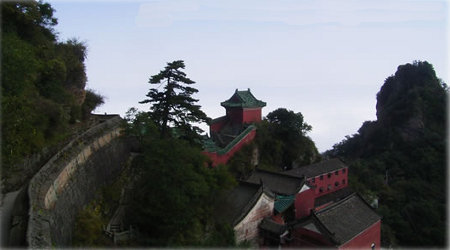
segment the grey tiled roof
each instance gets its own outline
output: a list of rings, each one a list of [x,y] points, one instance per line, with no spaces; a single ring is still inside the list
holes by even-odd
[[[225,202],[221,208],[218,215],[227,222],[234,226],[240,222],[248,213],[253,207],[263,193],[263,189],[262,185],[245,182],[240,182],[238,186],[233,189],[227,194]]]
[[[269,217],[265,217],[267,218],[264,218],[259,226],[260,229],[270,232],[274,234],[279,235],[283,234],[287,229],[287,227],[288,226],[277,223],[270,218]]]
[[[268,188],[271,191],[278,194],[286,195],[290,195],[295,194],[300,190],[304,183],[304,179],[298,177],[287,175],[283,173],[273,172],[259,169],[255,169],[247,180],[249,182],[254,183],[258,183],[262,180],[264,186]]]
[[[352,194],[346,198],[320,211],[313,213],[313,215],[331,234],[330,236],[340,245],[344,244],[359,234],[367,229],[382,218],[357,194]]]
[[[315,203],[314,206],[317,207],[325,204],[329,202],[336,202],[354,193],[352,189],[350,187],[347,187],[340,189],[333,192],[319,197],[315,199]]]
[[[321,175],[327,173],[332,172],[339,169],[345,168],[347,167],[343,162],[338,159],[331,159],[329,160],[328,160],[313,164],[305,166],[299,167],[294,166],[294,168],[290,170],[286,171],[283,172],[283,173],[294,176],[300,177],[304,176],[308,178]]]

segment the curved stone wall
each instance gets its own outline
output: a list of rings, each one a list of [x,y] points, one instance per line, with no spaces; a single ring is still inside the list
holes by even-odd
[[[34,248],[57,246],[66,246],[70,244],[72,239],[72,232],[77,212],[93,198],[97,189],[115,178],[130,155],[130,148],[126,140],[121,135],[121,119],[118,115],[88,130],[68,144],[46,163],[30,182],[28,190],[30,201],[29,218],[27,232],[27,242],[29,247]]]

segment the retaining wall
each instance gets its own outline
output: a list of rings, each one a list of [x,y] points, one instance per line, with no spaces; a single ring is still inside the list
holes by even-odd
[[[74,227],[75,218],[79,210],[93,199],[97,189],[113,180],[120,172],[130,154],[130,147],[128,141],[121,136],[121,119],[118,115],[88,130],[68,144],[46,163],[30,182],[28,192],[30,201],[29,218],[27,232],[27,242],[29,247],[34,248],[57,246],[70,246],[72,239],[72,231]]]

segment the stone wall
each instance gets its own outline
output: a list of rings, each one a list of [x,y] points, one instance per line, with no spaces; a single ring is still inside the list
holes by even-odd
[[[130,148],[126,139],[121,136],[121,117],[115,116],[88,130],[76,138],[68,144],[46,163],[30,182],[28,190],[30,202],[28,227],[27,232],[27,243],[30,248],[36,248],[56,246],[69,246],[72,240],[72,232],[77,212],[85,205],[93,199],[97,189],[113,180],[120,172],[130,154]]]
[[[262,194],[256,203],[253,207],[248,213],[234,228],[236,242],[239,243],[246,240],[251,242],[255,242],[257,237],[258,237],[259,231],[258,227],[260,223],[264,218],[272,215],[274,206],[274,198],[270,197],[264,193]]]

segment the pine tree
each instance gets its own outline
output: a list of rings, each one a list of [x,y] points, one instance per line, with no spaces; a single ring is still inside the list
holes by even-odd
[[[192,137],[203,131],[199,128],[192,125],[192,123],[207,122],[209,119],[204,112],[200,110],[200,105],[195,104],[198,100],[190,97],[199,91],[189,85],[196,83],[187,77],[185,73],[181,70],[185,68],[185,64],[181,59],[167,64],[164,70],[160,71],[160,73],[152,76],[149,81],[150,84],[158,84],[158,88],[151,88],[147,95],[148,99],[143,100],[139,103],[151,103],[150,112],[151,116],[161,131],[161,137],[169,137],[169,126],[173,126],[182,131],[185,136]],[[162,91],[157,90],[163,85],[165,86]]]

